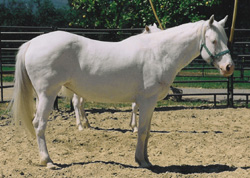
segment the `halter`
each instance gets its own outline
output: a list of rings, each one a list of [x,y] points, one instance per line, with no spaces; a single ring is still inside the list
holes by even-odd
[[[230,51],[228,49],[223,51],[216,54],[212,54],[211,52],[207,47],[205,43],[205,39],[204,41],[205,37],[205,31],[203,27],[203,24],[202,26],[202,30],[204,31],[202,34],[203,35],[202,37],[202,41],[200,49],[200,53],[202,52],[203,48],[204,48],[209,55],[211,59],[210,64],[211,65],[213,65],[215,60],[219,58],[219,57],[224,55],[228,53],[230,54]]]

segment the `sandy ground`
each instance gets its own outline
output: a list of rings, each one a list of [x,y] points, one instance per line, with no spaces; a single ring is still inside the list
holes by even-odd
[[[233,109],[194,108],[174,107],[164,107],[156,109],[152,120],[151,135],[148,148],[150,161],[155,166],[150,169],[139,168],[134,159],[135,150],[137,139],[137,134],[131,132],[129,125],[131,111],[129,108],[115,109],[94,109],[88,110],[88,117],[92,128],[78,131],[75,125],[74,113],[63,111],[55,111],[51,114],[46,131],[47,143],[52,160],[61,168],[57,170],[50,170],[39,165],[39,161],[37,145],[35,140],[26,135],[24,131],[19,131],[10,123],[10,119],[5,115],[1,117],[0,124],[1,133],[0,138],[0,177],[120,177],[178,177],[227,178],[250,177],[250,110],[245,108]]]

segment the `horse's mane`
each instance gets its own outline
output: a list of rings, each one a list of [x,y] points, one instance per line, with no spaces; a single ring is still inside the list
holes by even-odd
[[[131,40],[130,39],[141,37],[144,36],[144,37],[155,36],[161,36],[160,34],[168,32],[167,33],[169,37],[173,36],[170,34],[177,35],[175,34],[180,34],[186,31],[188,29],[186,28],[191,28],[191,29],[196,27],[196,26],[201,24],[204,23],[204,20],[200,20],[202,21],[192,22],[188,23],[173,27],[160,31],[156,33],[150,33],[145,36],[143,33],[132,36],[121,41]]]
[[[199,25],[200,27],[200,23],[201,24],[205,22],[202,20],[201,21],[193,22],[184,24],[169,28],[165,30],[163,30],[169,34],[173,34],[172,33],[176,34],[185,32],[188,28],[192,29]]]

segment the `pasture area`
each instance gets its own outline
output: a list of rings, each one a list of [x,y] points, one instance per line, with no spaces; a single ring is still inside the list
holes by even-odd
[[[151,136],[149,140],[148,151],[150,161],[155,166],[151,169],[138,168],[138,166],[134,160],[135,150],[137,139],[137,134],[131,132],[129,125],[131,114],[130,105],[114,105],[106,107],[95,107],[90,104],[87,108],[88,117],[91,127],[82,131],[78,131],[75,125],[75,117],[74,113],[64,109],[60,111],[53,111],[50,116],[46,132],[48,148],[52,159],[61,168],[57,170],[50,170],[39,165],[39,161],[38,150],[36,140],[30,137],[22,130],[18,130],[10,123],[10,119],[6,113],[1,112],[0,127],[1,132],[0,137],[0,177],[117,177],[121,178],[130,177],[177,177],[181,178],[186,177],[212,178],[216,177],[221,178],[249,177],[250,173],[250,110],[245,108],[233,108],[219,109],[208,106],[203,107],[199,106],[173,106],[159,105],[156,109],[153,116],[151,127]],[[6,108],[6,104],[1,104],[1,111]]]

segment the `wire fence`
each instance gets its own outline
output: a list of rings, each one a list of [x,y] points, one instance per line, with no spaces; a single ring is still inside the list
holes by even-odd
[[[250,29],[235,29],[235,38],[231,54],[236,66],[234,76],[227,78],[221,77],[217,71],[212,67],[205,63],[202,59],[198,58],[182,70],[177,76],[174,82],[175,86],[183,85],[187,87],[191,87],[196,84],[202,84],[213,85],[218,88],[224,88],[225,92],[213,93],[192,93],[172,94],[172,96],[178,95],[187,96],[213,96],[215,105],[217,104],[216,100],[218,96],[222,95],[226,96],[226,100],[227,106],[233,106],[235,101],[233,96],[238,96],[240,95],[245,96],[245,103],[248,108],[248,100],[250,93],[235,93],[234,91],[235,87],[250,89],[250,65],[250,37],[249,35]],[[10,99],[4,97],[7,89],[13,88],[13,82],[12,82],[15,69],[15,56],[20,45],[39,35],[41,35],[52,31],[59,30],[66,31],[90,38],[105,41],[120,41],[130,36],[138,34],[142,32],[143,28],[129,29],[94,29],[72,28],[44,27],[11,26],[0,26],[0,78],[1,76],[0,87],[1,91],[0,102],[6,102]]]

